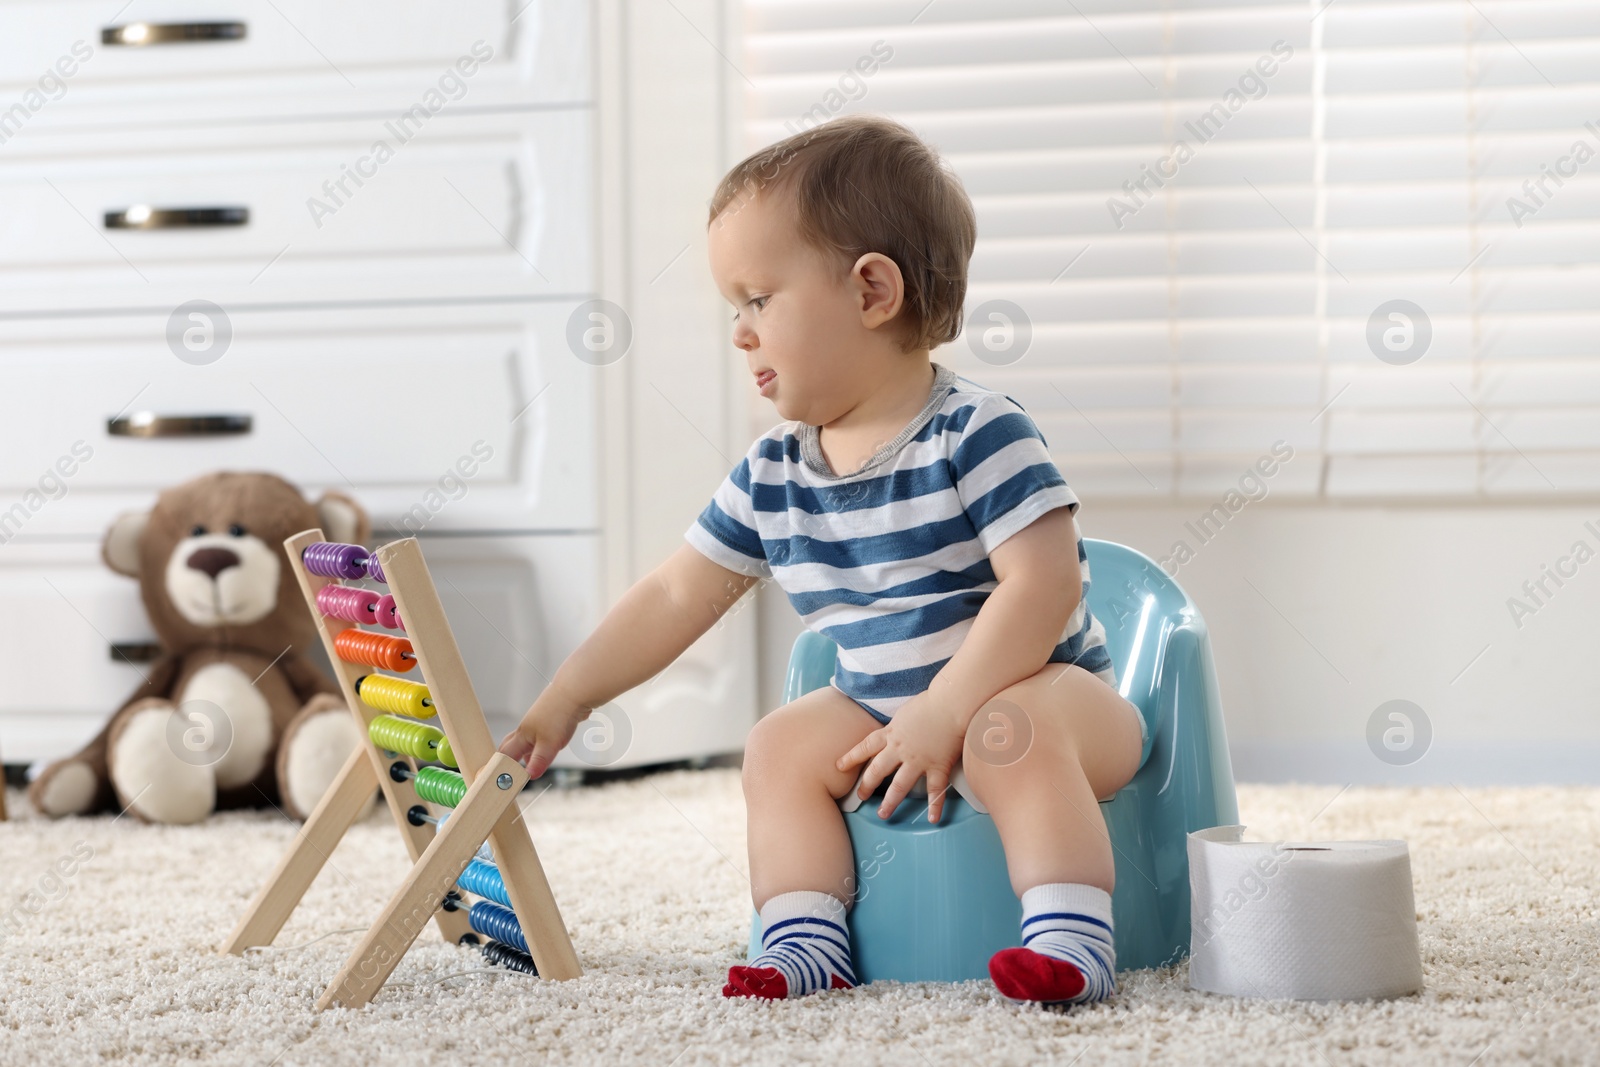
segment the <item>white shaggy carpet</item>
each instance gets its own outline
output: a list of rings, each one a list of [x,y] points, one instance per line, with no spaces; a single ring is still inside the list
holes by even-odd
[[[1251,839],[1400,837],[1410,841],[1427,992],[1392,1002],[1309,1004],[1236,1000],[1187,990],[1185,967],[1124,974],[1115,1000],[1068,1014],[1009,1004],[985,981],[953,986],[884,984],[792,1002],[726,1001],[719,994],[726,966],[743,953],[749,910],[742,798],[736,769],[669,772],[572,792],[524,793],[529,823],[587,974],[561,984],[509,973],[452,975],[483,966],[475,952],[443,944],[430,926],[368,1009],[314,1014],[312,1005],[358,936],[334,931],[366,926],[405,873],[405,853],[386,812],[378,810],[349,834],[272,950],[236,959],[215,952],[296,830],[275,812],[222,815],[197,828],[154,828],[108,817],[44,822],[11,790],[12,823],[0,824],[0,899],[25,929],[0,938],[0,1064],[36,1066],[85,1063],[362,1064],[638,1063],[659,1067],[742,1062],[933,1065],[1061,1063],[1548,1064],[1600,1062],[1600,1009],[1594,890],[1600,883],[1600,789],[1240,787],[1240,805]],[[30,888],[50,898],[31,920],[14,906]],[[73,855],[88,856],[58,885],[47,873]]]

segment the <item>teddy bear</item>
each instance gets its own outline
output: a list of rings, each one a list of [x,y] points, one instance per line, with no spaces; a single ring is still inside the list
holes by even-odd
[[[220,809],[274,805],[291,818],[304,821],[362,739],[335,681],[306,656],[319,634],[282,543],[296,533],[319,526],[328,540],[361,544],[371,535],[368,515],[352,498],[331,490],[310,504],[297,487],[271,473],[218,471],[161,492],[151,511],[122,514],[109,526],[102,544],[102,558],[114,571],[139,580],[141,598],[163,652],[141,672],[145,681],[80,752],[45,766],[28,787],[31,804],[46,816],[82,815],[114,808],[151,824],[190,824]]]

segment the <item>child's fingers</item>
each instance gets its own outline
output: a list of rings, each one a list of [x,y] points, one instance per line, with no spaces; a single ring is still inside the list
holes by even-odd
[[[863,800],[869,798],[885,778],[889,776],[899,764],[900,760],[884,748],[863,768],[861,780],[857,788],[857,795]]]
[[[532,742],[523,738],[516,729],[507,734],[498,747],[499,751],[522,763],[526,761],[534,746]]]
[[[892,815],[923,773],[921,769],[908,762],[900,765],[899,770],[891,783],[878,813],[880,818],[887,819]]]
[[[836,762],[836,768],[841,771],[845,771],[875,756],[887,744],[886,727],[871,732]]]
[[[534,746],[526,765],[530,779],[538,779],[550,765],[559,753],[562,746],[542,737]]]
[[[926,773],[929,803],[928,810],[928,819],[931,824],[937,824],[942,813],[949,786],[950,776],[948,772],[936,767],[929,767]]]

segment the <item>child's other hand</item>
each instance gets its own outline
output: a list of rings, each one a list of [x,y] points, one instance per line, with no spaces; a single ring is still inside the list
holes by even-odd
[[[531,780],[539,778],[562,749],[570,742],[579,722],[589,714],[589,708],[558,707],[542,694],[525,715],[520,724],[501,741],[498,750],[525,765]]]
[[[900,706],[889,724],[871,733],[836,762],[842,772],[869,760],[858,788],[858,796],[867,800],[885,778],[899,768],[878,811],[880,818],[888,818],[920,778],[926,773],[929,804],[928,817],[931,824],[939,822],[952,770],[962,753],[966,729],[946,708],[934,702],[925,691]]]
[[[518,762],[526,766],[528,759],[536,747],[536,742],[524,738],[519,731],[523,728],[519,725],[516,729],[507,734],[498,747],[498,751],[510,756]]]

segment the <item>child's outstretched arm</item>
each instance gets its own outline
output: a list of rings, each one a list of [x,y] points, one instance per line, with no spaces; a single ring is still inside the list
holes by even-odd
[[[540,777],[591,711],[655,676],[716,623],[759,579],[721,566],[686,543],[664,562],[629,588],[585,641],[565,661],[516,727],[501,743],[499,750],[526,764],[531,779]]]

